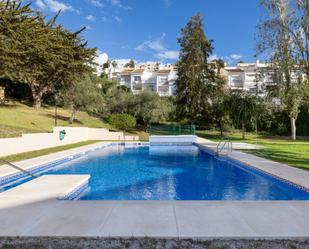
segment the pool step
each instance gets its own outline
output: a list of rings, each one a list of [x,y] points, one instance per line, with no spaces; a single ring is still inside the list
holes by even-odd
[[[25,183],[16,187],[0,193],[0,198],[5,197],[28,199],[39,201],[51,199],[69,199],[86,186],[91,175],[45,175]]]

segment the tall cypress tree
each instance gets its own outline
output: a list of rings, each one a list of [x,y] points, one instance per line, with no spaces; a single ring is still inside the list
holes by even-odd
[[[178,78],[176,82],[177,92],[177,96],[176,100],[177,106],[177,111],[179,118],[186,119],[190,122],[193,123],[201,119],[206,112],[207,108],[211,103],[211,99],[214,95],[219,86],[217,82],[223,82],[217,80],[217,76],[213,66],[208,63],[209,56],[213,53],[212,41],[208,39],[204,33],[203,22],[201,15],[197,14],[190,19],[187,24],[186,27],[181,30],[181,37],[177,40],[181,47],[179,60],[176,65],[178,70]]]

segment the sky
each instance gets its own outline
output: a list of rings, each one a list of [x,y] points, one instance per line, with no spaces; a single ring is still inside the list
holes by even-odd
[[[214,50],[211,58],[222,58],[231,65],[241,61],[254,61],[256,27],[261,15],[261,10],[257,0],[33,0],[33,7],[42,10],[48,17],[52,17],[59,9],[63,10],[57,21],[74,32],[84,26],[88,28],[83,34],[88,41],[89,46],[98,48],[99,61],[104,61],[107,57],[111,60],[118,59],[126,60],[131,58],[140,62],[157,61],[164,63],[172,63],[177,60],[179,51],[177,39],[180,35],[181,28],[185,26],[190,17],[198,13],[203,14],[205,34],[213,43]]]

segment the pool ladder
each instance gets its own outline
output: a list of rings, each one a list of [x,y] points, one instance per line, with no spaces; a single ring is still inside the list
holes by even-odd
[[[7,165],[24,173],[28,175],[29,176],[34,177],[32,178],[36,178],[38,177],[28,171],[21,168],[3,159],[0,159],[0,165]]]
[[[216,149],[216,155],[219,156],[220,154],[227,145],[228,152],[232,152],[233,150],[233,145],[230,139],[229,138],[225,138],[225,139],[219,142]]]

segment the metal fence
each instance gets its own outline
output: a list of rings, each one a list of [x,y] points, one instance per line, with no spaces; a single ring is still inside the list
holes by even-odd
[[[195,135],[195,125],[151,125],[149,129],[149,132],[150,136],[153,135]]]

